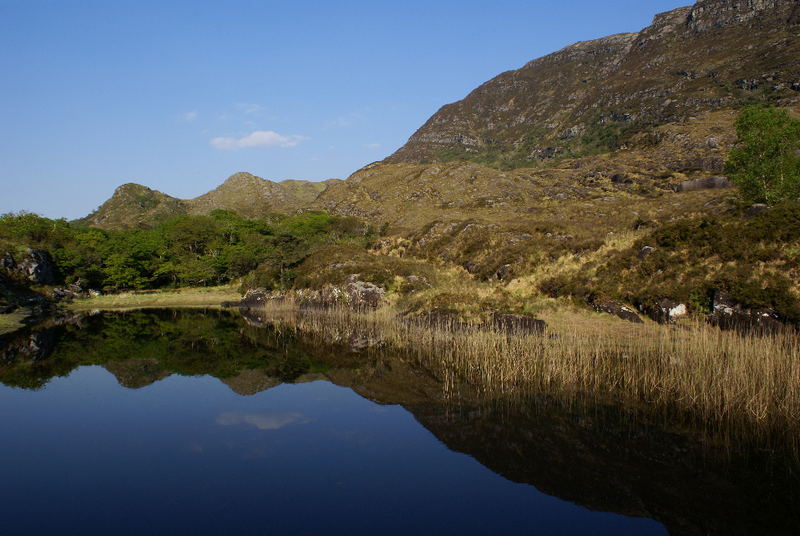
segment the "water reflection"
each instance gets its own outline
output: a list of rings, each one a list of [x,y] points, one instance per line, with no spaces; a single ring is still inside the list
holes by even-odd
[[[282,519],[269,521],[273,532],[490,533],[515,532],[621,534],[664,533],[660,522],[673,534],[794,534],[800,524],[798,482],[790,464],[766,463],[756,448],[731,453],[686,424],[632,417],[615,407],[535,396],[516,401],[445,400],[438,379],[411,363],[384,353],[352,351],[348,344],[322,345],[291,330],[241,318],[234,313],[166,310],[67,318],[5,338],[0,351],[0,383],[25,390],[0,388],[0,415],[6,432],[0,446],[7,485],[1,497],[8,511],[30,511],[28,501],[44,488],[58,511],[84,530],[67,507],[86,509],[88,499],[105,505],[108,523],[142,532],[144,520],[165,530],[178,519],[201,532],[254,532],[265,511]],[[150,511],[142,521],[109,505],[101,491]],[[54,490],[51,475],[67,474],[79,483]],[[157,487],[164,504],[156,506],[148,485]],[[59,528],[38,518],[39,531]],[[114,465],[122,458],[129,466],[127,472]]]
[[[250,414],[238,412],[226,412],[219,415],[215,420],[216,424],[223,426],[246,425],[252,426],[259,430],[278,430],[288,425],[295,424],[304,424],[311,421],[301,413],[270,413]]]

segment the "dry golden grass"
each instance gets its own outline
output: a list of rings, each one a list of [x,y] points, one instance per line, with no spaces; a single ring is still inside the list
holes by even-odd
[[[219,286],[217,287],[205,287],[189,288],[161,291],[143,291],[104,295],[76,301],[69,305],[70,309],[79,311],[88,310],[112,310],[146,308],[179,307],[193,307],[200,308],[219,307],[223,301],[239,301],[241,297],[234,286]]]
[[[511,334],[453,325],[432,325],[422,320],[399,319],[389,307],[369,314],[345,310],[301,311],[290,303],[268,304],[267,315],[291,327],[320,336],[331,342],[356,334],[379,342],[381,347],[393,348],[432,371],[443,381],[446,394],[459,395],[466,389],[482,397],[502,397],[540,393],[601,396],[627,405],[681,413],[717,429],[745,428],[761,437],[781,436],[789,439],[796,450],[800,439],[800,337],[795,331],[764,336],[724,331],[700,322],[667,327],[652,323],[636,325],[566,310],[553,311],[547,319],[550,323],[547,335]]]

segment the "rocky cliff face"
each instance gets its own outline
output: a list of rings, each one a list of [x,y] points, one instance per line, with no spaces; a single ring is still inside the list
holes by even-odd
[[[474,90],[463,100],[443,107],[412,135],[407,144],[386,160],[391,163],[470,159],[513,167],[556,156],[573,156],[612,149],[625,144],[630,137],[655,125],[683,121],[702,112],[736,107],[745,102],[791,103],[800,96],[800,3],[795,0],[700,0],[694,5],[655,16],[652,24],[638,33],[622,34],[575,44],[553,54],[531,61],[520,69],[503,73]]]

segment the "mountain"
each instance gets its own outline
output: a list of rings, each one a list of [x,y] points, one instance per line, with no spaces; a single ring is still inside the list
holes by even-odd
[[[118,187],[110,198],[92,213],[79,221],[84,224],[106,229],[145,227],[178,215],[185,214],[189,211],[185,201],[168,195],[139,184],[128,183]]]
[[[234,210],[242,216],[249,218],[257,218],[271,212],[291,213],[309,205],[326,186],[327,182],[293,181],[272,182],[250,174],[240,172],[229,177],[222,185],[211,191],[187,202],[191,214],[206,214],[215,209],[221,208]]]
[[[244,217],[253,218],[260,217],[272,212],[291,213],[306,207],[331,183],[338,182],[335,178],[320,182],[299,180],[271,181],[241,171],[226,179],[222,185],[196,198],[185,200],[179,199],[138,184],[130,183],[117,188],[111,198],[91,214],[80,221],[85,224],[107,229],[151,226],[166,219],[185,214],[206,214],[216,209],[232,209]]]
[[[703,195],[676,195],[689,184],[725,185],[725,180],[710,179],[723,173],[723,164],[736,139],[734,122],[742,103],[767,103],[800,110],[800,4],[797,0],[699,0],[695,5],[656,15],[651,25],[641,31],[577,43],[487,81],[462,100],[439,109],[398,151],[383,161],[367,165],[344,181],[272,183],[246,173],[233,174],[222,186],[193,200],[181,201],[153,191],[120,191],[85,221],[106,227],[150,224],[172,213],[206,213],[215,208],[229,208],[251,217],[274,211],[291,212],[308,208],[362,217],[408,235],[437,222],[476,220],[485,225],[518,226],[581,226],[588,235],[600,228],[610,233],[610,219],[625,217],[614,225],[625,225],[650,213],[653,220],[663,221],[665,214],[692,214]]]
[[[460,101],[441,107],[386,163],[420,163],[467,159],[502,167],[516,167],[554,158],[577,156],[610,150],[624,145],[631,137],[656,125],[681,122],[707,111],[738,108],[742,103],[763,102],[784,105],[800,96],[800,3],[795,0],[700,0],[695,4],[655,16],[652,25],[637,33],[626,33],[575,44],[489,80]]]

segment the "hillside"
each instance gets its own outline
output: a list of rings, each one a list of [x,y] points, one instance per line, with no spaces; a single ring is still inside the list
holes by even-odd
[[[186,214],[205,215],[216,209],[232,210],[244,217],[253,218],[262,217],[270,213],[293,213],[309,205],[329,183],[338,182],[334,179],[318,182],[300,180],[270,181],[242,171],[229,177],[219,187],[193,199],[179,199],[138,184],[130,183],[117,188],[111,198],[91,214],[79,221],[84,224],[106,229],[133,228],[147,228],[175,216]]]
[[[85,221],[105,228],[147,226],[176,214],[205,214],[216,208],[232,209],[247,217],[310,209],[366,220],[383,235],[367,258],[349,248],[326,250],[296,268],[297,285],[345,284],[353,274],[373,274],[378,285],[391,292],[397,277],[415,277],[410,294],[427,285],[429,289],[408,298],[407,309],[484,313],[488,310],[534,311],[543,295],[572,297],[603,311],[607,300],[629,304],[657,319],[670,300],[694,312],[711,312],[724,293],[743,307],[769,311],[783,319],[800,320],[800,282],[796,257],[796,209],[776,210],[753,222],[738,192],[724,175],[725,161],[737,141],[735,122],[743,105],[757,103],[783,107],[800,117],[800,3],[792,0],[700,0],[694,5],[655,16],[653,24],[637,33],[617,35],[576,44],[485,82],[462,101],[442,107],[394,155],[356,171],[346,180],[269,182],[247,173],[236,173],[218,188],[193,200],[179,200],[140,186],[126,185]],[[466,280],[488,287],[466,287]]]
[[[621,34],[571,45],[560,51],[532,61],[517,70],[503,73],[472,91],[464,100],[441,107],[386,163],[418,163],[468,159],[500,167],[518,167],[550,159],[602,152],[625,145],[631,137],[656,125],[683,122],[703,112],[736,108],[747,102],[767,102],[784,105],[800,96],[800,3],[794,0],[699,0],[694,6],[681,8],[655,16],[652,25],[637,33]]]

